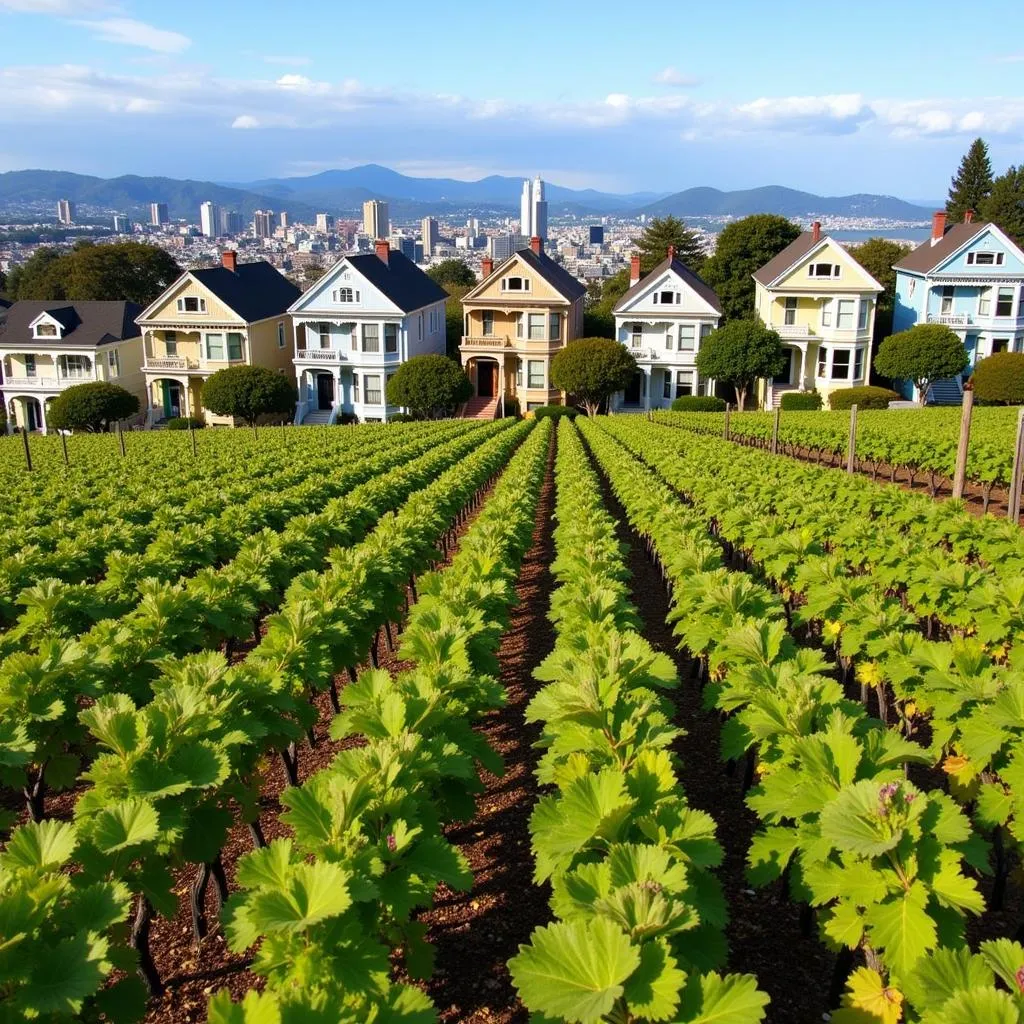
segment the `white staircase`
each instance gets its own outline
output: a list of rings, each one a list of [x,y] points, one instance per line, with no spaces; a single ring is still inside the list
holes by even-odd
[[[302,420],[302,425],[327,425],[331,420],[332,410],[314,410],[307,413]]]
[[[930,385],[925,405],[961,405],[963,400],[963,392],[962,381],[959,377],[936,380]]]

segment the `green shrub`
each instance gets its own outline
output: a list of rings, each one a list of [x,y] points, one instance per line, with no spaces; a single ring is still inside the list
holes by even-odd
[[[781,402],[781,410],[789,410],[817,411],[822,408],[822,397],[816,390],[807,392],[787,392],[782,395]]]
[[[214,414],[235,417],[250,425],[267,416],[289,416],[294,413],[297,396],[293,381],[267,367],[246,365],[222,369],[211,375],[202,386],[202,405]]]
[[[414,422],[416,417],[408,413],[401,413],[401,412],[388,417],[388,422],[393,423],[401,423]]]
[[[48,406],[46,416],[49,426],[59,430],[81,430],[93,432],[107,431],[116,421],[127,419],[139,412],[139,397],[119,386],[108,382],[94,381],[70,387],[59,394]]]
[[[340,425],[345,426],[358,424],[359,420],[358,415],[352,412],[341,412],[336,419],[336,425]]]
[[[506,396],[504,400],[504,416],[518,418],[521,413],[520,401],[516,398]]]
[[[831,410],[848,410],[853,404],[857,405],[859,410],[870,409],[887,409],[890,401],[900,400],[901,396],[896,392],[886,388],[871,386],[863,386],[836,390],[829,395],[829,406]]]
[[[205,422],[202,418],[196,417],[174,417],[167,420],[165,424],[166,429],[171,430],[179,430],[200,429],[205,427]]]
[[[1024,404],[1024,353],[999,352],[982,359],[977,363],[972,376],[972,386],[976,399],[985,403],[1002,404]]]
[[[533,410],[534,417],[539,420],[545,418],[550,418],[557,419],[564,416],[574,420],[578,414],[578,410],[571,406],[553,405],[546,405]]]
[[[714,396],[703,396],[689,395],[676,398],[672,403],[671,407],[672,411],[681,412],[724,412],[726,408],[726,401]]]

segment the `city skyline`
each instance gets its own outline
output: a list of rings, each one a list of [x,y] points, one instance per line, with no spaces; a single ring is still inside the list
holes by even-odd
[[[688,10],[657,0],[639,18],[608,2],[544,6],[529,1],[517,14],[543,28],[548,44],[517,61],[516,74],[494,79],[455,56],[464,42],[501,38],[507,27],[500,12],[475,6],[468,17],[438,17],[438,11],[400,1],[396,13],[405,30],[389,42],[388,62],[355,48],[339,74],[325,23],[335,11],[320,0],[303,5],[301,19],[285,18],[267,3],[246,5],[244,37],[239,34],[236,4],[210,8],[185,0],[171,12],[151,1],[0,0],[0,31],[16,60],[0,72],[7,101],[0,113],[0,170],[49,167],[105,176],[131,172],[224,181],[295,175],[377,161],[412,175],[474,179],[494,173],[527,176],[543,165],[548,182],[613,191],[674,191],[702,184],[729,189],[776,183],[820,193],[879,192],[917,198],[943,194],[957,160],[975,134],[988,139],[997,171],[1018,160],[1024,125],[1024,53],[1019,42],[1024,15],[1011,0],[993,0],[986,11],[1007,43],[954,53],[922,25],[953,22],[963,9],[949,0],[891,5],[865,0],[854,23],[805,2],[780,13],[753,3]],[[346,12],[347,33],[374,32],[374,11],[356,8]],[[436,56],[425,67],[420,55],[425,41]],[[253,39],[274,40],[254,50]]]

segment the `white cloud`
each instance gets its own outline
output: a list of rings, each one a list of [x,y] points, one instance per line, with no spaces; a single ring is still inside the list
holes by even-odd
[[[256,118],[250,115],[240,115],[234,119],[231,125],[232,129],[254,129],[261,126],[261,122]]]
[[[78,23],[92,30],[96,38],[103,41],[139,47],[162,53],[180,53],[191,45],[189,37],[174,31],[162,29],[134,19],[121,17],[111,17],[100,20],[82,21]]]
[[[265,55],[261,58],[266,64],[300,67],[311,65],[312,61],[308,56],[288,55]]]
[[[102,0],[0,0],[0,10],[7,10],[22,13],[32,13],[58,15],[69,14],[79,14],[92,10],[108,10],[110,5]]]
[[[734,113],[738,119],[779,130],[819,132],[824,134],[855,131],[859,123],[871,119],[872,115],[861,94],[833,94],[817,96],[763,97],[738,105]]]
[[[995,63],[1019,63],[1024,62],[1024,52],[1019,53],[1009,54],[991,58]]]
[[[700,80],[697,77],[685,74],[673,66],[669,66],[658,72],[654,77],[654,81],[659,84],[677,87],[691,87],[700,84]]]

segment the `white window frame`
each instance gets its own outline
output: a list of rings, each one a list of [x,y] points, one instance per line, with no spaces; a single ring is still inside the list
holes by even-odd
[[[821,327],[832,327],[832,319],[834,299],[830,297],[822,299],[821,310]]]
[[[282,321],[277,324],[277,334],[278,348],[283,350],[286,346],[286,336],[285,325]]]
[[[50,321],[44,321],[36,324],[33,330],[33,338],[41,340],[52,340],[60,337],[61,333],[57,325]],[[49,333],[42,333],[43,328],[47,329]]]
[[[948,315],[952,314],[955,298],[955,286],[950,285],[946,286],[942,286],[940,293],[940,315]]]
[[[1006,318],[1013,317],[1017,297],[1015,289],[1011,286],[1000,286],[996,288],[996,301],[993,315],[997,318]],[[999,313],[999,307],[1000,301],[1002,294],[1009,292],[1009,311],[1005,313]]]
[[[198,296],[182,296],[177,299],[177,309],[179,313],[203,314],[207,312],[206,298]],[[190,301],[194,301],[197,305],[196,309],[190,310],[186,307]]]
[[[367,323],[362,325],[361,336],[361,352],[366,353],[375,354],[380,352],[381,339],[380,336],[379,325],[375,323]],[[368,333],[372,330],[374,333],[372,337],[373,347],[367,347],[371,339]]]
[[[527,361],[527,388],[537,390],[546,388],[546,376],[544,360],[537,360],[531,359]],[[539,373],[539,377],[535,377],[535,368],[540,367]],[[534,383],[535,379],[539,379],[540,383]]]
[[[177,332],[173,330],[164,331],[164,342],[166,357],[177,357],[177,347],[178,341],[177,336]]]
[[[227,357],[226,340],[224,332],[212,332],[204,335],[204,351],[207,361],[227,361]],[[218,357],[210,356],[210,339],[217,338],[222,354]]]
[[[967,253],[966,260],[966,265],[979,266],[1002,266],[1004,262],[1004,253],[990,250],[975,250]],[[992,261],[978,259],[982,256],[992,256]]]
[[[813,262],[808,265],[808,277],[819,279],[825,278],[832,279],[838,279],[841,275],[841,265],[837,263]],[[820,273],[819,269],[828,267],[828,273]]]
[[[850,381],[864,380],[865,348],[859,345],[854,352],[853,367],[853,376]]]
[[[854,330],[857,322],[856,300],[849,298],[841,298],[837,300],[836,313],[836,329],[845,331]],[[849,322],[848,326],[844,326],[844,317],[848,318]]]
[[[120,376],[119,359],[119,354],[117,348],[110,348],[107,354],[107,365],[110,376],[115,377]]]
[[[799,306],[799,299],[795,296],[788,296],[784,298],[784,313],[783,326],[794,326],[796,323],[797,314]]]
[[[329,322],[318,322],[317,329],[318,344],[320,350],[330,350],[332,346],[331,331],[331,326]]]
[[[482,337],[492,337],[494,334],[494,312],[491,310],[483,310],[481,315],[482,333]]]
[[[364,374],[364,404],[369,405],[384,405],[384,400],[382,376],[379,374]],[[379,397],[376,401],[371,398],[371,394],[377,394]],[[371,386],[373,381],[377,382],[376,387]]]
[[[506,292],[530,292],[530,279],[519,275],[513,275],[502,278],[501,285],[501,291]],[[515,288],[509,287],[510,282],[514,280],[519,282],[521,287]]]
[[[548,314],[548,340],[553,341],[557,341],[561,340],[561,322],[562,318],[559,312],[553,312]]]
[[[850,374],[854,367],[854,360],[850,349],[844,348],[834,348],[831,354],[831,359],[829,363],[829,380],[835,380],[848,381],[851,379]],[[842,377],[836,374],[836,356],[841,356],[845,357],[845,364],[846,373]]]
[[[870,300],[866,299],[861,299],[858,304],[857,321],[857,329],[860,331],[867,331],[870,317]]]
[[[26,377],[35,378],[37,375],[37,370],[36,357],[34,353],[26,353],[24,356],[24,360],[26,375]]]
[[[643,345],[643,325],[639,322],[634,322],[631,328],[630,335],[631,349],[640,349]]]
[[[383,351],[387,354],[397,354],[399,347],[399,325],[394,323],[385,323],[384,328],[384,346]],[[390,340],[393,347],[389,347],[389,330],[390,332]]]
[[[987,317],[991,315],[991,308],[992,289],[990,285],[979,289],[977,312],[978,317]]]
[[[527,313],[527,340],[536,341],[546,340],[546,315],[542,313]],[[539,320],[539,324],[535,325],[532,321]]]
[[[697,341],[697,329],[695,324],[681,324],[679,327],[679,335],[678,350],[681,352],[695,352]]]

